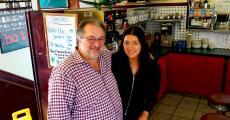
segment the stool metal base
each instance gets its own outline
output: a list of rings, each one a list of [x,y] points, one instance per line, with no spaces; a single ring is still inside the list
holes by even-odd
[[[216,109],[218,114],[220,114],[225,115],[225,114],[229,109],[229,108],[223,105],[219,105],[209,104],[209,106],[210,106],[215,109]]]

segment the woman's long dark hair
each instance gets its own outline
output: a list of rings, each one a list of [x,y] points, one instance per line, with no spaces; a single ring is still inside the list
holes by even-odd
[[[143,65],[145,65],[146,62],[147,64],[150,58],[150,55],[149,54],[147,42],[145,40],[145,34],[143,30],[139,27],[135,26],[130,26],[132,27],[127,28],[124,32],[122,36],[121,44],[119,49],[118,53],[120,56],[121,57],[124,59],[125,59],[126,63],[128,60],[128,56],[125,54],[123,45],[125,36],[128,35],[133,35],[137,37],[141,45],[141,50],[139,55],[140,67]]]

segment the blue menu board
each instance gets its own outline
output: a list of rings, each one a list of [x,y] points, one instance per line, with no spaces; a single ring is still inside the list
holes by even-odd
[[[46,41],[47,46],[48,58],[49,67],[53,67],[60,63],[60,62],[68,56],[75,50],[76,44],[76,37],[77,15],[75,14],[55,13],[43,13],[46,36]]]

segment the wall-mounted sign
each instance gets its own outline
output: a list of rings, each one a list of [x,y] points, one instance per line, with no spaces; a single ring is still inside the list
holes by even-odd
[[[59,1],[55,0],[40,0],[40,8],[43,9],[47,9],[62,8],[68,8],[68,0],[57,0]]]
[[[25,9],[32,8],[31,0],[0,0],[0,10],[12,10],[12,9],[16,10],[21,9]]]
[[[75,50],[76,44],[76,37],[77,15],[75,14],[54,13],[45,13],[43,14],[44,20],[44,29],[45,27],[47,45],[48,59],[49,67],[53,67],[60,63],[60,62],[68,56]]]
[[[0,11],[0,44],[1,52],[4,53],[12,51],[29,46],[28,39],[28,35],[26,22],[25,13],[26,10],[13,10],[9,11]]]

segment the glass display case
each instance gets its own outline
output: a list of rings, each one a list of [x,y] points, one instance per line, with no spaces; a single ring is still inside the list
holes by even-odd
[[[189,3],[188,10],[189,8],[188,19],[188,28],[191,29],[193,28],[198,29],[213,29],[214,8],[215,7],[213,1],[211,0],[190,0]]]

